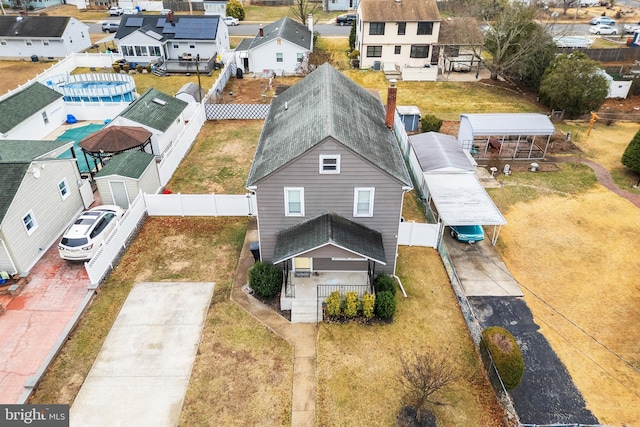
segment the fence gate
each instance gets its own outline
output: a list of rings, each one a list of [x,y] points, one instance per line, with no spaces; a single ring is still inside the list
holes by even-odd
[[[84,208],[88,208],[93,202],[95,200],[92,188],[91,189],[91,184],[89,180],[82,180],[82,185],[81,183],[79,188]]]

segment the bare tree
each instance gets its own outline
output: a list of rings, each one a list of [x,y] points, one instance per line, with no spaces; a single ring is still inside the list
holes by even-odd
[[[523,62],[527,62],[531,57],[537,55],[540,49],[544,49],[549,43],[553,43],[552,39],[545,28],[536,23],[537,13],[536,8],[516,3],[507,6],[492,22],[486,21],[488,27],[485,33],[484,42],[484,50],[491,54],[491,58],[484,62],[491,73],[491,79],[497,80],[499,75],[502,75],[520,66]],[[471,42],[475,53],[479,56],[483,46]]]
[[[436,399],[435,395],[452,385],[459,377],[455,369],[448,350],[436,353],[433,349],[427,349],[420,353],[414,351],[409,355],[400,355],[401,376],[400,374],[399,381],[404,393],[404,403],[416,410],[416,419],[421,420],[423,410],[427,404],[442,405],[446,403]]]
[[[322,4],[323,3],[309,0],[294,0],[289,8],[295,20],[300,21],[303,25],[307,25],[307,21],[309,14],[314,14],[317,12],[322,10]]]

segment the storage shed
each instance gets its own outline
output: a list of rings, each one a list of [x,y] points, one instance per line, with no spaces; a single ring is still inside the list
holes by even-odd
[[[546,115],[535,113],[510,113],[506,114],[461,114],[458,138],[463,148],[470,151],[475,158],[484,159],[495,157],[506,159],[543,159],[546,154],[551,137],[555,131],[554,125]]]
[[[397,106],[396,109],[402,121],[407,132],[419,132],[421,129],[421,112],[417,106]]]
[[[128,151],[113,156],[108,162],[95,176],[95,181],[103,204],[115,204],[125,209],[129,207],[130,202],[134,200],[140,192],[154,194],[159,191],[161,185],[154,155],[139,151]]]

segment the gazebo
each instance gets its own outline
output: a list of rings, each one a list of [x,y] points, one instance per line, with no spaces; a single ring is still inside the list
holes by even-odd
[[[128,151],[146,151],[145,148],[151,144],[151,132],[142,127],[126,126],[109,126],[86,137],[78,144],[82,149],[86,159],[87,154],[93,159],[99,171],[108,160],[116,154]],[[92,176],[98,171],[91,171]]]

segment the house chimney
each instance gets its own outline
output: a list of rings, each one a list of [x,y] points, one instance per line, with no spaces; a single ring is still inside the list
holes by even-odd
[[[388,128],[393,129],[394,125],[394,121],[396,106],[397,89],[396,84],[396,80],[391,78],[390,82],[390,86],[388,89],[385,124]]]
[[[173,11],[169,11],[167,15],[167,18],[168,22],[172,23],[173,21]]]
[[[264,30],[262,24],[260,24],[259,31],[259,37],[262,38],[264,37]]]
[[[310,13],[309,12],[307,22],[308,28],[311,33],[313,33],[314,29],[313,20],[313,15]]]

